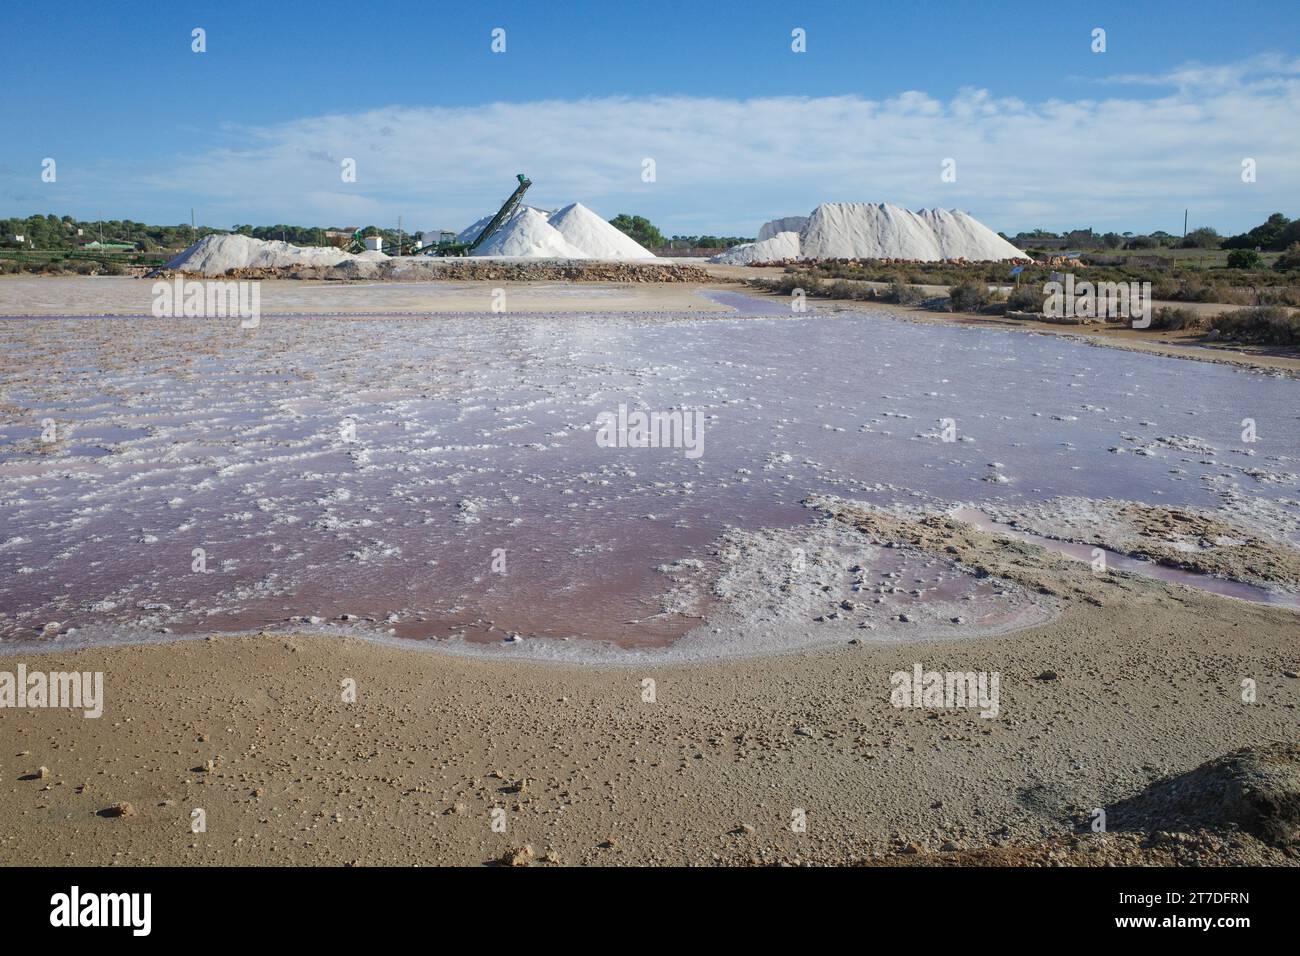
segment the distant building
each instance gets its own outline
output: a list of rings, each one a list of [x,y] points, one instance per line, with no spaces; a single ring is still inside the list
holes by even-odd
[[[326,243],[331,246],[342,247],[349,244],[353,236],[360,227],[345,227],[344,229],[332,230],[326,230],[325,235]]]
[[[435,246],[442,242],[447,242],[454,241],[457,237],[458,233],[454,231],[442,229],[444,230],[432,230],[421,232],[419,236],[420,247],[431,246]]]
[[[366,250],[382,252],[383,248],[383,240],[382,236],[367,236],[363,239]]]
[[[135,252],[137,248],[136,243],[122,242],[93,240],[80,246],[83,250],[90,251],[121,252]]]

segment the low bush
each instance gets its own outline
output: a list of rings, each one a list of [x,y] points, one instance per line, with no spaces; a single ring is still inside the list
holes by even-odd
[[[1014,289],[1008,297],[1006,305],[1008,311],[1030,312],[1037,313],[1042,312],[1045,298],[1041,290],[1024,286],[1020,286]]]
[[[1210,321],[1209,326],[1224,338],[1243,343],[1275,345],[1300,345],[1300,314],[1279,306],[1265,306],[1238,310],[1218,316]]]
[[[1300,270],[1300,242],[1291,244],[1274,264],[1274,269],[1281,272],[1293,270]]]
[[[894,281],[891,286],[887,297],[889,301],[901,305],[918,305],[926,300],[926,294],[919,288],[900,281]]]
[[[1233,249],[1227,257],[1227,266],[1232,269],[1249,270],[1257,269],[1261,264],[1262,260],[1260,255],[1252,249]]]
[[[1162,306],[1154,311],[1149,328],[1161,330],[1180,330],[1201,328],[1205,325],[1204,319],[1191,310],[1184,308]]]
[[[949,288],[949,307],[952,312],[977,312],[989,302],[989,294],[987,285],[981,283],[963,282]]]

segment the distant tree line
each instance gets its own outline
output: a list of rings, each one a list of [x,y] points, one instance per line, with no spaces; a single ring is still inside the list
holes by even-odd
[[[1295,243],[1300,242],[1300,220],[1291,220],[1280,212],[1270,215],[1265,222],[1245,233],[1225,239],[1222,244],[1223,249],[1259,249],[1265,251],[1277,251],[1286,250]]]
[[[1162,231],[1143,234],[1107,232],[1097,234],[1091,228],[1054,233],[1039,229],[1003,237],[1023,249],[1116,250],[1138,250],[1160,248],[1176,248],[1281,251],[1300,241],[1300,220],[1291,220],[1281,212],[1270,215],[1264,223],[1244,233],[1224,238],[1213,227],[1201,226],[1181,237]]]
[[[0,219],[0,246],[16,246],[15,236],[23,236],[22,245],[27,248],[46,250],[71,249],[92,241],[133,243],[143,252],[184,247],[196,239],[220,230],[205,226],[194,229],[187,223],[171,226],[151,225],[130,220],[79,220],[67,215],[61,217],[49,214],[17,218]]]
[[[94,240],[131,243],[143,252],[180,249],[209,234],[232,231],[263,240],[282,240],[298,245],[327,245],[327,231],[339,231],[347,227],[312,227],[283,224],[260,226],[237,224],[229,231],[206,226],[154,225],[128,220],[78,220],[68,215],[58,216],[52,214],[0,219],[0,248],[17,246],[14,236],[23,236],[23,247],[44,250],[72,249]],[[1226,238],[1209,226],[1197,227],[1181,237],[1159,230],[1146,234],[1107,232],[1098,234],[1089,228],[1053,233],[1040,228],[1010,236],[998,233],[1018,247],[1027,250],[1135,250],[1169,248],[1286,251],[1300,241],[1300,219],[1292,220],[1280,212],[1270,215],[1265,222],[1244,233]],[[619,214],[610,223],[648,249],[677,248],[724,249],[753,240],[751,236],[675,235],[668,239],[647,218],[637,215]],[[398,230],[368,225],[361,230],[363,235],[382,235],[386,250],[397,245]],[[414,232],[404,231],[401,236],[408,241]]]

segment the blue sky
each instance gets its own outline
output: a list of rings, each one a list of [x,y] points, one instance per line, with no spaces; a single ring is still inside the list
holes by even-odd
[[[0,111],[0,216],[50,212],[165,222],[187,221],[191,205],[204,223],[393,224],[457,228],[489,211],[508,193],[515,171],[535,179],[530,201],[549,207],[579,199],[602,214],[643,213],[669,232],[752,233],[766,217],[807,213],[818,201],[853,200],[964,208],[996,229],[1056,228],[1179,229],[1187,205],[1192,221],[1240,231],[1277,209],[1300,216],[1300,4],[1293,2],[1142,2],[1042,5],[960,2],[552,4],[422,3],[227,3],[8,3],[5,10],[0,55],[9,68]],[[192,53],[190,30],[207,30],[207,53]],[[792,53],[790,30],[807,30],[807,53]],[[1256,160],[1257,181],[1241,183],[1241,159]],[[492,28],[506,30],[506,53],[490,51]],[[340,163],[355,158],[357,182],[341,182]],[[57,181],[41,182],[41,160],[57,161]],[[1089,49],[1094,27],[1106,29],[1106,52]],[[941,181],[941,163],[956,160],[956,182]],[[655,181],[641,178],[646,158],[655,160]]]

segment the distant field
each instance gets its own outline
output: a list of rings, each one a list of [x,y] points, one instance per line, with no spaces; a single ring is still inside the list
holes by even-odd
[[[1102,262],[1112,261],[1123,262],[1127,257],[1142,258],[1155,258],[1171,260],[1174,266],[1180,268],[1225,268],[1231,250],[1211,249],[1158,248],[1154,249],[1111,251],[1088,251],[1083,253],[1084,259]],[[1281,252],[1264,252],[1260,254],[1263,265],[1269,268],[1280,256]]]

